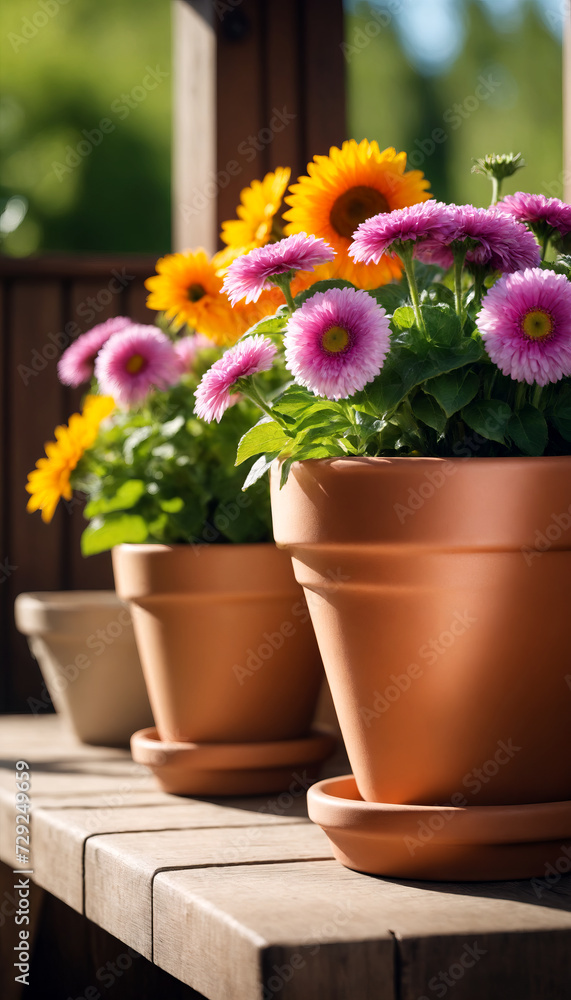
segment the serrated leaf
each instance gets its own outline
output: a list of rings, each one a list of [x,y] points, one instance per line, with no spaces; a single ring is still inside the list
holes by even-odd
[[[81,553],[86,556],[96,554],[110,549],[117,545],[125,543],[140,543],[145,542],[148,536],[148,529],[145,521],[140,515],[112,514],[108,516],[94,518],[84,531],[81,538]]]
[[[425,391],[435,398],[448,418],[470,403],[477,393],[481,382],[475,372],[460,369],[430,379],[424,386]]]
[[[413,308],[410,306],[400,306],[395,311],[392,318],[392,325],[398,329],[408,330],[415,326],[415,314]]]
[[[448,348],[462,342],[462,329],[459,317],[451,307],[445,304],[435,304],[422,306],[422,313],[426,329],[426,335],[433,345]]]
[[[142,480],[134,479],[125,482],[119,487],[114,495],[110,497],[99,497],[87,502],[84,512],[86,518],[89,519],[116,511],[127,510],[131,508],[139,501],[145,490],[145,485]]]
[[[484,438],[501,444],[505,444],[505,435],[508,423],[512,415],[512,411],[509,405],[503,401],[494,399],[478,400],[472,402],[461,411],[462,418],[469,427]]]
[[[525,404],[522,408],[512,415],[507,425],[507,433],[521,451],[526,455],[539,456],[543,454],[547,445],[548,437],[548,428],[545,418],[539,409],[530,404]]]
[[[239,443],[235,463],[236,467],[253,456],[269,452],[279,452],[286,445],[288,438],[281,426],[267,416],[244,434]]]
[[[440,434],[444,432],[447,421],[446,415],[442,409],[433,397],[421,391],[414,399],[411,404],[414,415],[420,420],[428,426],[432,428]]]

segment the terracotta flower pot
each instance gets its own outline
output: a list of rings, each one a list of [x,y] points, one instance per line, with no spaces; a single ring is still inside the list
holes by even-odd
[[[275,541],[291,554],[297,580],[303,585],[359,794],[368,802],[420,805],[447,804],[460,808],[571,800],[571,457],[493,459],[356,458],[301,462],[293,466],[286,486],[280,491],[273,476],[272,499]]]
[[[112,551],[117,592],[131,607],[135,634],[159,737],[163,741],[206,743],[249,743],[297,739],[309,733],[324,672],[301,589],[295,581],[289,556],[271,544],[194,546],[120,545]]]
[[[79,739],[86,743],[100,745],[127,746],[134,730],[152,723],[152,717],[133,633],[129,612],[113,591],[25,592],[15,599],[15,617],[17,628],[28,637],[30,648],[40,667],[48,692],[58,712],[67,718]]]

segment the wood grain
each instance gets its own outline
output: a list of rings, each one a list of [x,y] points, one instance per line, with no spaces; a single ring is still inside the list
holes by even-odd
[[[235,810],[235,818],[242,829],[230,827],[177,831],[167,830],[153,833],[121,834],[98,836],[87,841],[85,856],[85,915],[113,934],[121,934],[129,945],[147,957],[152,955],[152,884],[157,872],[165,869],[222,866],[230,870],[235,864],[285,861],[295,859],[327,858],[331,854],[328,843],[321,830],[309,824],[244,826],[244,813]],[[132,919],[125,925],[125,911],[132,913]]]

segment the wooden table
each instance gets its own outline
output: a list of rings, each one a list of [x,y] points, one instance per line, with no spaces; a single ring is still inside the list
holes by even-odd
[[[33,878],[37,884],[170,974],[212,1000],[431,1000],[448,996],[456,1000],[561,1000],[571,997],[571,877],[554,873],[541,880],[503,883],[418,883],[373,877],[349,871],[333,860],[324,833],[306,819],[303,773],[282,796],[210,801],[180,798],[159,792],[151,775],[121,750],[85,746],[74,741],[56,716],[39,717],[3,717],[0,721],[0,857],[12,870],[15,866],[15,760],[24,759],[31,767]]]

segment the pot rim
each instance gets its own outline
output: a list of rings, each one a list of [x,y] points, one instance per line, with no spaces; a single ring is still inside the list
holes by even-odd
[[[507,463],[513,465],[525,463],[526,468],[530,463],[541,464],[554,463],[558,464],[571,463],[571,454],[551,456],[547,455],[539,456],[504,456],[486,457],[474,455],[449,457],[429,456],[373,456],[361,455],[336,456],[319,459],[306,459],[293,462],[290,468],[290,472],[301,467],[329,467],[342,469],[348,465],[354,470],[359,468],[363,470],[378,467],[401,467],[407,464],[415,463],[419,465],[424,463],[464,465],[468,461],[491,467]],[[274,476],[282,463],[277,459],[272,463],[271,472]]]

